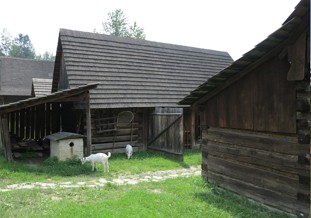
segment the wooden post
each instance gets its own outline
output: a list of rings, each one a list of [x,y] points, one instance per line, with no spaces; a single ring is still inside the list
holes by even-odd
[[[195,126],[196,128],[195,123],[195,116],[196,114],[194,109],[192,107],[191,112],[191,116],[190,120],[191,118],[190,130],[191,134],[190,132],[191,136],[190,134],[191,140],[191,148],[194,148],[195,146],[196,140],[195,142],[195,137],[196,133],[195,132],[196,129]]]
[[[91,153],[91,142],[92,144],[91,135],[91,118],[90,101],[90,97],[89,90],[86,95],[86,120],[87,136],[87,146],[86,144],[87,148],[87,155],[90,155]]]
[[[11,162],[13,160],[12,153],[10,138],[8,126],[8,114],[3,114],[1,117],[1,130],[3,134],[2,135],[3,139],[2,139],[4,150],[5,159],[9,162]]]

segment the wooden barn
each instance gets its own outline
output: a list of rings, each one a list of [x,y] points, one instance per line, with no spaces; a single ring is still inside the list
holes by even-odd
[[[31,97],[32,79],[33,78],[51,79],[53,74],[54,65],[54,61],[42,61],[30,59],[26,59],[7,57],[0,57],[0,104],[5,104],[22,100],[26,99]]]
[[[189,105],[201,114],[202,119],[203,137],[201,148],[203,158],[202,167],[202,176],[207,180],[240,194],[261,202],[269,206],[295,214],[301,217],[310,217],[310,124],[311,120],[310,105],[310,0],[302,0],[296,7],[294,11],[285,21],[281,27],[250,51],[201,85],[179,103]]]
[[[183,145],[183,130],[190,128],[188,122],[191,118],[191,113],[183,119],[183,108],[176,104],[192,90],[209,78],[232,63],[232,59],[227,52],[223,52],[182,46],[135,39],[111,36],[100,34],[61,29],[60,31],[53,78],[52,91],[58,91],[100,81],[98,88],[90,91],[90,98],[92,133],[91,148],[92,152],[104,151],[123,152],[125,145],[130,142],[136,151],[150,149],[166,152],[178,157],[182,156]],[[79,126],[79,133],[84,135],[84,119],[72,120],[72,126]],[[75,112],[79,118],[81,114],[75,106]]]

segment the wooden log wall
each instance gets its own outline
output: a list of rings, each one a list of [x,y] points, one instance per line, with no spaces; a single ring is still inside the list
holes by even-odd
[[[131,144],[133,146],[134,152],[144,150],[143,141],[143,119],[144,109],[138,108],[129,109],[127,108],[120,109],[111,109],[93,110],[91,111],[92,123],[92,153],[103,152],[124,153],[124,149],[127,144]],[[123,111],[130,111],[134,114],[134,118],[132,122],[127,125],[121,127],[115,128],[118,113]]]
[[[269,206],[277,208],[291,213],[310,215],[309,201],[305,198],[309,195],[310,187],[309,180],[306,181],[310,174],[310,170],[309,166],[300,162],[300,155],[309,153],[309,144],[299,144],[295,135],[285,135],[261,133],[249,131],[217,128],[210,128],[203,131],[202,152],[203,161],[202,164],[202,176],[207,180],[237,193],[261,202]]]

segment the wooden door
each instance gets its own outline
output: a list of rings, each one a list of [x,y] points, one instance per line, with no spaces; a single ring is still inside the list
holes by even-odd
[[[183,111],[182,108],[155,108],[153,111],[151,121],[151,128],[149,132],[149,140],[148,144],[147,149],[158,151],[169,155],[176,159],[183,160],[183,119],[182,115]]]

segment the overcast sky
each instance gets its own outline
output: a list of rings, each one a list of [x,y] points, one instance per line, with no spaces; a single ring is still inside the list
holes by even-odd
[[[175,0],[90,0],[86,1],[78,0],[7,0],[1,1],[0,22],[0,30],[7,29],[12,37],[16,37],[19,33],[28,34],[37,54],[42,54],[46,51],[56,53],[59,28],[93,32],[95,28],[98,31],[102,29],[102,23],[108,19],[108,13],[117,9],[122,9],[130,23],[136,21],[138,25],[144,29],[146,36],[146,40],[189,46],[215,50],[226,51],[236,60],[280,27],[285,20],[293,11],[299,0]]]

